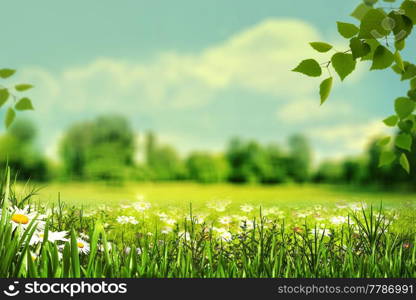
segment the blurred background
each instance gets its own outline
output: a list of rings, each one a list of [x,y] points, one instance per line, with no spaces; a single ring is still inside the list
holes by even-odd
[[[378,168],[379,139],[390,133],[381,121],[393,113],[393,100],[404,94],[405,88],[391,72],[367,72],[369,65],[363,64],[344,84],[336,83],[331,98],[323,107],[319,107],[318,82],[289,71],[301,60],[316,55],[307,43],[314,41],[327,41],[341,51],[348,43],[337,35],[336,21],[354,22],[348,15],[360,1],[299,0],[295,6],[292,1],[263,0],[252,2],[219,1],[82,1],[60,2],[45,0],[33,2],[16,1],[3,3],[2,30],[2,65],[18,69],[16,81],[32,83],[37,87],[30,94],[35,106],[35,112],[19,114],[18,119],[9,131],[2,131],[0,139],[0,163],[2,168],[9,163],[20,181],[102,181],[118,184],[128,181],[191,181],[203,183],[248,183],[271,184],[294,183],[323,183],[389,187],[393,185],[413,187],[416,179],[414,174],[408,175],[398,166]],[[406,55],[416,50],[416,43],[410,43]],[[412,169],[416,168],[416,149],[413,149]],[[325,62],[329,57],[321,55],[318,59]]]

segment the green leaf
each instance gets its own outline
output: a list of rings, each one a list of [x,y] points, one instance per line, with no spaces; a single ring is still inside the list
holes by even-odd
[[[415,1],[407,0],[403,2],[401,6],[401,9],[404,10],[406,16],[410,18],[415,25],[416,23],[416,3]]]
[[[391,115],[393,116],[390,116],[383,120],[384,124],[390,127],[395,127],[397,124],[399,119],[398,118],[396,115]]]
[[[322,70],[319,64],[316,60],[312,59],[308,59],[303,61],[294,69],[291,71],[297,72],[313,77],[317,77],[321,76],[322,72]]]
[[[30,99],[28,98],[22,98],[17,102],[15,106],[16,110],[22,111],[25,110],[33,110],[34,108]]]
[[[371,8],[367,5],[363,3],[361,3],[361,4],[357,6],[355,10],[352,12],[351,16],[355,18],[360,21],[363,19],[363,18]]]
[[[389,13],[388,17],[390,18],[389,22],[391,22],[391,27],[395,36],[395,38],[396,42],[404,40],[410,35],[413,28],[413,23],[411,19],[410,18],[395,11],[393,11]]]
[[[373,61],[373,63],[370,70],[385,69],[391,66],[395,58],[393,54],[385,47],[381,45],[379,46],[378,46],[374,54]]]
[[[0,77],[4,79],[8,78],[15,74],[16,71],[12,69],[0,69]]]
[[[15,88],[17,91],[22,92],[33,88],[33,85],[27,84],[19,84],[15,86]]]
[[[370,9],[361,20],[360,30],[359,34],[359,38],[370,39],[379,39],[384,37],[388,35],[391,30],[386,25],[387,16],[385,12],[381,9]]]
[[[401,51],[405,48],[406,42],[404,39],[403,40],[397,41],[395,42],[395,46],[396,50]]]
[[[396,147],[409,151],[411,151],[412,141],[412,137],[410,134],[404,133],[400,133],[396,138],[395,143]]]
[[[410,172],[410,165],[407,157],[403,152],[400,157],[400,164],[405,171],[409,174]]]
[[[15,118],[15,114],[16,115],[14,110],[12,109],[14,108],[9,108],[6,113],[5,122],[6,129],[7,127],[8,129],[10,125],[11,125]]]
[[[358,34],[359,30],[359,29],[356,25],[348,23],[338,22],[337,23],[338,32],[345,38],[349,39]]]
[[[356,62],[353,58],[352,54],[348,54],[339,52],[334,55],[331,59],[332,64],[335,70],[341,79],[342,82],[347,76],[353,72],[356,66]]]
[[[327,100],[330,94],[332,88],[333,82],[333,77],[329,77],[322,82],[320,86],[320,93],[321,105]]]
[[[405,69],[403,73],[402,71],[402,75],[401,79],[402,81],[406,80],[411,79],[416,76],[416,65],[413,64],[405,61],[404,64]]]
[[[386,150],[381,153],[379,163],[379,167],[390,165],[396,158],[396,156],[392,151]]]
[[[359,39],[355,37],[350,40],[350,46],[352,53],[354,59],[355,59],[366,56],[366,55],[370,53],[371,49],[370,45],[364,41],[362,41]]]
[[[411,120],[407,119],[408,120],[401,120],[397,125],[401,131],[402,130],[404,132],[409,132],[409,134],[412,129],[413,127],[413,122]]]
[[[385,137],[379,140],[377,144],[381,147],[383,147],[389,144],[391,140],[391,137],[389,136],[387,137]]]
[[[415,78],[411,80],[410,83],[411,89],[416,89],[416,78]]]
[[[6,89],[0,89],[0,107],[4,105],[8,99],[9,97],[9,91]]]
[[[377,48],[380,44],[377,39],[365,39],[366,43],[370,46],[370,50],[371,49],[369,53],[363,57],[362,58],[361,60],[364,61],[372,60],[374,55],[374,53]]]
[[[321,42],[311,42],[310,44],[312,48],[319,52],[323,53],[327,52],[333,48],[333,46],[327,43]]]
[[[405,97],[400,97],[395,100],[395,110],[400,119],[403,119],[407,117],[414,111],[415,107],[415,102]]]

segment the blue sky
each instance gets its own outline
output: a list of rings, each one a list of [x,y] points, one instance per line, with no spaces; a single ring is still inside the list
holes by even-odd
[[[1,28],[3,65],[19,69],[19,80],[34,83],[37,87],[31,93],[37,112],[24,114],[36,121],[39,128],[41,147],[52,155],[63,131],[73,122],[92,118],[96,115],[111,112],[122,113],[128,117],[139,134],[148,129],[156,130],[162,141],[173,144],[184,152],[194,149],[221,150],[231,136],[239,136],[267,142],[284,142],[287,136],[294,133],[303,133],[309,136],[319,158],[361,153],[369,137],[386,131],[380,121],[393,112],[393,99],[403,94],[404,87],[390,71],[368,73],[366,63],[344,84],[337,83],[329,103],[320,109],[317,94],[318,82],[289,72],[299,60],[315,54],[309,48],[306,42],[318,40],[329,41],[341,49],[347,44],[336,33],[336,20],[354,22],[348,15],[360,1],[298,0],[296,7],[292,1],[261,0],[257,1],[111,1],[97,0],[68,2],[44,0],[40,1],[11,1],[4,3]],[[416,50],[413,42],[408,52]],[[326,61],[326,56],[319,56],[320,61]]]

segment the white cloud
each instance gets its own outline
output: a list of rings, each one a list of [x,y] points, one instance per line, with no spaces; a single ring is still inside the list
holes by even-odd
[[[247,30],[240,32],[229,39],[195,54],[169,53],[161,53],[155,60],[146,62],[101,58],[86,65],[68,68],[59,73],[52,72],[39,68],[30,68],[24,71],[23,76],[37,85],[36,96],[41,96],[38,105],[39,109],[46,112],[56,105],[69,112],[102,111],[120,107],[128,110],[164,107],[178,107],[200,105],[209,100],[216,91],[227,88],[241,88],[281,96],[306,95],[314,88],[314,83],[290,71],[300,60],[312,52],[306,42],[319,39],[319,33],[310,25],[298,20],[288,19],[274,19],[265,21]]]
[[[326,118],[339,114],[350,112],[350,107],[346,105],[319,107],[316,98],[319,79],[315,80],[290,71],[304,58],[318,55],[309,47],[308,42],[322,40],[317,30],[311,25],[299,20],[291,19],[270,19],[234,35],[227,40],[207,48],[197,53],[180,53],[176,52],[160,53],[153,59],[147,61],[107,58],[98,58],[87,65],[71,66],[59,72],[47,70],[39,67],[28,68],[22,71],[19,79],[37,85],[32,94],[37,111],[33,114],[38,121],[44,144],[50,144],[52,138],[60,135],[63,129],[73,122],[108,112],[122,113],[132,119],[142,116],[148,116],[154,123],[158,121],[160,111],[171,111],[173,115],[178,110],[202,107],[213,100],[223,90],[236,90],[253,94],[266,94],[276,98],[276,108],[283,104],[277,114],[281,121],[289,124]],[[189,138],[188,144],[196,140],[201,140],[200,136],[191,137],[188,133],[170,131],[162,134],[169,135],[182,144],[187,144],[183,137]],[[332,135],[328,132],[322,131],[319,138],[328,139]],[[50,152],[57,147],[48,146]],[[197,121],[204,122],[202,117]],[[335,140],[338,133],[333,135]],[[350,149],[352,145],[345,145]]]
[[[341,116],[347,116],[353,113],[353,109],[352,106],[345,102],[341,101],[336,101],[336,99],[331,99],[331,104],[328,103],[324,106],[320,106],[319,99],[303,99],[291,101],[283,105],[278,110],[276,114],[278,120],[288,124],[311,123],[316,122],[320,120],[331,121],[337,120]]]
[[[335,158],[351,154],[361,154],[366,148],[371,140],[379,136],[382,136],[391,133],[389,129],[379,120],[371,120],[367,122],[357,123],[345,123],[332,126],[315,128],[305,131],[312,139],[319,150],[317,155],[321,158],[324,157],[334,157]]]

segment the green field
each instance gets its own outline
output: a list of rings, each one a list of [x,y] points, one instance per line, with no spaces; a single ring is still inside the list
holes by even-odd
[[[121,186],[117,186],[95,183],[71,183],[59,184],[55,183],[42,186],[34,200],[43,202],[52,203],[57,201],[59,192],[62,202],[80,207],[90,208],[102,205],[116,206],[137,201],[137,197],[142,195],[145,201],[150,202],[152,206],[162,209],[168,209],[172,207],[188,210],[190,203],[196,210],[205,208],[211,202],[226,200],[230,203],[228,207],[229,211],[233,211],[246,203],[254,206],[290,208],[305,208],[311,205],[319,205],[331,207],[338,203],[364,202],[378,206],[382,203],[385,208],[408,208],[416,203],[416,194],[411,193],[371,191],[344,186],[292,185],[272,186],[250,185],[232,185],[228,184],[206,185],[191,183],[127,183]]]
[[[10,201],[1,201],[0,232],[4,237],[0,247],[0,254],[6,258],[0,264],[0,276],[7,277],[184,277],[370,277],[416,277],[415,195],[408,193],[365,191],[342,186],[293,185],[275,186],[243,185],[201,185],[189,183],[127,184],[118,187],[95,183],[58,183],[44,186],[29,204],[20,201],[32,187],[20,185],[15,193],[12,186]],[[62,202],[57,202],[59,193]],[[384,207],[380,211],[380,202]]]

